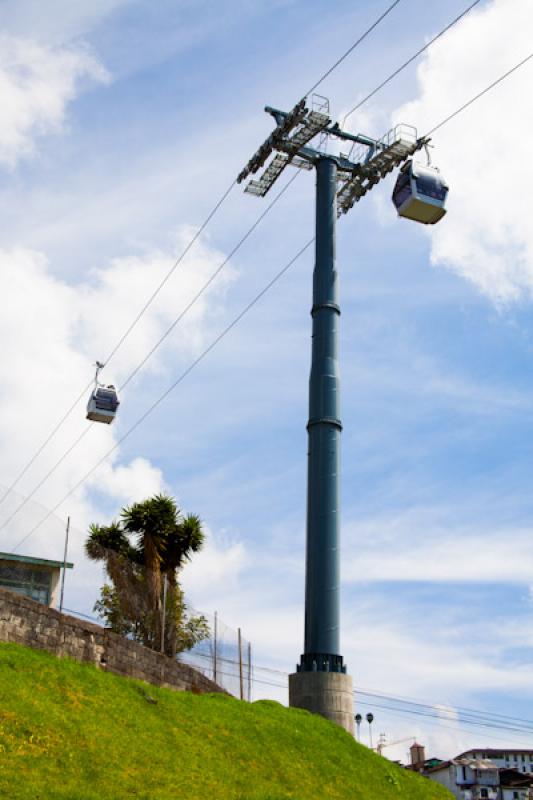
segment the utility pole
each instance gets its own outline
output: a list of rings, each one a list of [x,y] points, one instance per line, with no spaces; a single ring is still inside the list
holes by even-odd
[[[165,573],[163,584],[163,598],[161,616],[161,629],[160,648],[160,652],[164,655],[165,639],[166,617],[167,594],[168,584],[168,577]]]
[[[263,198],[289,164],[301,169],[316,170],[316,232],[312,311],[312,352],[309,390],[306,566],[304,651],[296,672],[289,676],[289,704],[323,715],[354,734],[352,678],[347,674],[340,650],[340,439],[341,435],[338,342],[340,310],[338,279],[335,261],[335,233],[337,217],[347,212],[385,176],[425,144],[409,126],[398,126],[380,140],[344,132],[329,118],[329,104],[320,103],[320,111],[309,110],[304,97],[289,113],[266,106],[265,111],[274,117],[277,126],[237,177],[239,183],[262,167],[273,153],[274,156],[258,180],[250,180],[244,191]],[[311,147],[307,144],[319,134],[323,140],[331,137],[350,142],[351,148],[349,155],[333,155]]]
[[[70,516],[68,516],[67,521],[65,535],[64,553],[63,566],[61,580],[60,603],[59,610],[61,614],[63,610],[64,594],[65,580],[67,564],[67,558],[68,544],[70,525]]]
[[[239,666],[239,679],[240,695],[240,699],[243,700],[244,698],[243,667],[242,648],[242,639],[241,630],[239,626],[238,631],[238,644]]]

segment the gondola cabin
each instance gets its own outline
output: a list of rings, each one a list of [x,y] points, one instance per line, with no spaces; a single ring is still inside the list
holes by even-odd
[[[114,420],[119,404],[117,393],[113,385],[107,386],[97,386],[93,391],[88,401],[86,418],[92,421],[110,424]]]
[[[402,167],[394,188],[392,198],[399,216],[426,224],[435,224],[446,214],[445,203],[449,188],[437,167],[420,164],[409,160]]]

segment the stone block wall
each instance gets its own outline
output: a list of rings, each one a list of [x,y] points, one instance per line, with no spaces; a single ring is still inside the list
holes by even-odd
[[[102,627],[59,612],[30,599],[0,587],[0,641],[11,642],[49,651],[59,656],[67,656],[80,661],[88,662],[113,673],[146,681],[152,684],[178,690],[190,690],[200,692],[224,692],[224,690],[197,670],[120,636]]]

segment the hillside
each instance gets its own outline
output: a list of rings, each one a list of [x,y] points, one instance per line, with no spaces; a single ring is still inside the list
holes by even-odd
[[[265,700],[250,705],[222,695],[200,695],[174,692],[101,672],[91,665],[82,664],[11,644],[0,644],[0,796],[16,800],[121,800],[128,797],[161,800],[184,798],[271,800],[312,797],[366,800],[438,800],[452,797],[439,786],[399,768],[355,742],[348,734],[321,718]]]

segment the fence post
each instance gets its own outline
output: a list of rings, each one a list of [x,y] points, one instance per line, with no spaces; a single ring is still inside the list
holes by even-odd
[[[213,672],[213,679],[216,684],[217,682],[217,610],[214,613],[214,646],[213,653],[214,657]]]
[[[164,575],[163,592],[162,617],[161,624],[161,637],[160,650],[163,655],[164,653],[165,636],[166,618],[166,611],[167,595],[168,579],[166,574]]]
[[[251,648],[251,644],[252,643],[248,642],[248,701],[251,702],[252,694],[252,669]]]
[[[239,663],[239,670],[240,692],[240,699],[243,700],[244,698],[243,675],[242,649],[242,643],[241,630],[239,626],[238,631],[238,641]]]

